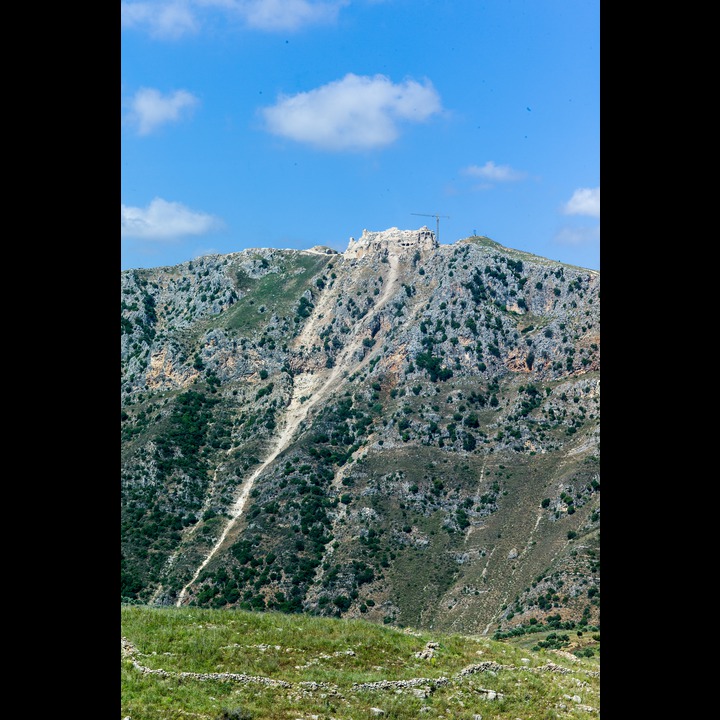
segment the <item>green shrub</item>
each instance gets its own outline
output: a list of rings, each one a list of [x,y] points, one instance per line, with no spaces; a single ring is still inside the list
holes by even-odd
[[[247,711],[241,708],[235,708],[231,709],[223,709],[218,717],[218,720],[252,720],[252,715]]]

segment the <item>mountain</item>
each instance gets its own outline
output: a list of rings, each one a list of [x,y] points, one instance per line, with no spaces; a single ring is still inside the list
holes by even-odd
[[[175,266],[121,272],[121,599],[126,602],[267,610],[364,619],[392,625],[484,634],[550,621],[579,627],[599,625],[600,571],[600,274],[498,245],[487,237],[473,237],[440,246],[431,230],[366,231],[341,254],[320,245],[308,250],[255,249],[205,257]]]

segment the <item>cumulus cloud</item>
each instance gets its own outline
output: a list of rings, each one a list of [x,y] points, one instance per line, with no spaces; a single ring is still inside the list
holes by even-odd
[[[195,108],[199,102],[198,98],[184,90],[179,90],[167,95],[162,95],[158,90],[150,88],[141,88],[135,95],[131,102],[131,110],[127,118],[130,123],[136,125],[139,135],[148,135],[162,125],[169,122],[176,122]]]
[[[488,161],[482,166],[472,165],[464,168],[462,172],[467,175],[483,179],[493,183],[498,182],[508,182],[522,180],[528,175],[524,172],[515,170],[508,165],[497,165],[492,161]]]
[[[290,96],[280,96],[276,104],[261,110],[268,132],[326,150],[357,150],[384,146],[393,142],[399,135],[398,125],[401,121],[420,122],[441,110],[440,98],[430,82],[421,83],[411,80],[396,84],[383,75],[361,76],[350,73],[343,78],[310,91]]]
[[[176,39],[185,35],[197,32],[199,28],[199,24],[188,0],[171,0],[164,2],[121,2],[121,28],[138,28],[146,31],[153,37],[163,39]]]
[[[600,214],[600,187],[595,188],[583,188],[576,190],[570,200],[564,205],[562,210],[564,214],[571,215],[580,215],[599,218]]]
[[[132,207],[121,204],[121,237],[146,239],[151,240],[167,240],[189,235],[201,235],[222,226],[222,221],[212,215],[194,211],[177,202],[169,202],[161,198],[156,198],[145,208]]]

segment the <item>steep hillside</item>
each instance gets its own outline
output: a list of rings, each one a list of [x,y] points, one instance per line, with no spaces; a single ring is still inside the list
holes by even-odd
[[[555,621],[599,625],[599,274],[503,247],[479,236],[441,247],[426,227],[407,231],[366,232],[342,254],[320,247],[309,251],[254,249],[170,267],[122,272],[122,596],[145,603],[276,610],[363,618],[386,623],[478,633],[506,631],[521,623]]]

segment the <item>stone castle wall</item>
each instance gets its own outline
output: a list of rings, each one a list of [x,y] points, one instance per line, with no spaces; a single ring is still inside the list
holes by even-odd
[[[424,254],[437,248],[438,244],[434,232],[424,226],[417,230],[400,230],[395,227],[379,232],[372,232],[364,229],[361,238],[357,240],[351,237],[345,252],[345,257],[360,258],[368,254],[389,251],[396,253],[412,251],[419,251]]]

